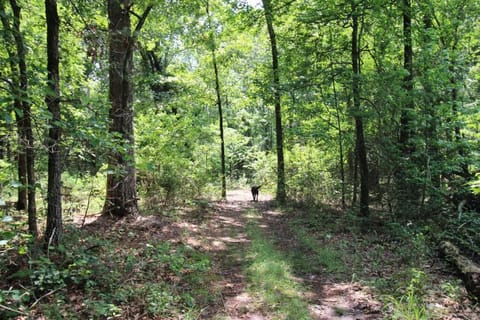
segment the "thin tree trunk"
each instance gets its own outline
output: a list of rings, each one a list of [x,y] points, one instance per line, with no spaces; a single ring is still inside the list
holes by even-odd
[[[214,30],[211,25],[211,19],[209,7],[209,1],[207,0],[206,5],[207,16],[209,24],[209,32],[211,32],[211,44],[212,60],[214,69],[215,79],[215,87],[217,103],[219,115],[219,126],[221,145],[221,174],[222,194],[221,192],[222,199],[226,199],[226,177],[225,154],[224,127],[223,122],[223,112],[220,86],[219,75],[216,56],[216,44],[214,36]]]
[[[278,52],[277,48],[276,37],[273,26],[273,14],[270,0],[262,0],[268,32],[269,33],[272,56],[273,85],[274,93],[275,119],[276,129],[276,140],[277,162],[277,186],[276,199],[281,204],[285,203],[286,199],[285,177],[283,145],[283,129],[282,124],[281,101],[281,97],[279,73]]]
[[[17,128],[17,136],[18,144],[16,160],[17,160],[17,175],[20,185],[17,189],[17,195],[16,210],[23,210],[27,208],[27,170],[25,146],[26,142],[25,133],[25,126],[24,113],[19,111],[22,110],[21,92],[20,85],[20,73],[18,59],[14,52],[10,49],[15,39],[16,38],[12,37],[15,32],[7,18],[4,1],[0,1],[0,18],[5,32],[3,32],[3,38],[8,57],[10,68],[12,73],[11,80],[8,82],[11,88],[13,97],[13,108],[15,116]]]
[[[458,120],[458,108],[459,104],[458,99],[459,94],[457,86],[458,82],[455,69],[457,63],[455,59],[450,59],[450,75],[451,91],[450,93],[452,101],[452,111],[453,119],[455,119],[454,130],[455,141],[458,146],[458,153],[462,160],[460,164],[460,168],[459,174],[466,179],[468,179],[472,177],[469,172],[468,165],[467,161],[463,160],[467,157],[467,153],[462,143],[462,139],[460,123]],[[456,52],[456,45],[453,45],[452,51]]]
[[[35,171],[34,167],[35,163],[34,144],[31,115],[31,108],[29,103],[27,94],[28,86],[28,82],[26,62],[26,57],[24,39],[21,33],[20,26],[21,9],[15,0],[9,0],[14,14],[14,20],[13,24],[14,28],[14,37],[16,46],[20,76],[20,93],[23,117],[23,123],[22,128],[23,132],[22,136],[25,140],[22,145],[25,147],[25,159],[27,182],[26,187],[28,199],[28,220],[29,232],[35,237],[38,233],[36,210],[36,186]]]
[[[61,191],[61,163],[60,144],[62,131],[59,125],[61,120],[60,105],[59,94],[60,96],[59,85],[59,20],[56,0],[45,0],[47,28],[47,55],[48,61],[47,65],[48,75],[48,88],[45,100],[51,115],[49,134],[47,145],[48,149],[48,183],[47,200],[48,204],[47,213],[47,225],[45,235],[45,241],[48,246],[58,246],[63,234],[62,214]]]
[[[346,188],[345,175],[344,162],[343,139],[343,133],[341,124],[340,113],[337,96],[335,77],[332,77],[332,83],[334,98],[334,103],[336,111],[336,116],[338,131],[339,155],[341,182],[341,202],[342,208],[346,208]]]
[[[410,0],[403,0],[403,26],[404,48],[404,68],[407,72],[407,74],[403,80],[403,85],[406,95],[405,105],[401,113],[399,142],[402,149],[402,152],[405,157],[409,157],[413,151],[410,140],[412,131],[411,117],[414,107],[412,93],[413,95],[413,50],[411,24],[411,5]]]
[[[364,139],[363,118],[360,102],[360,52],[358,43],[359,37],[359,26],[357,8],[352,4],[352,37],[351,41],[352,46],[351,51],[353,78],[352,84],[354,117],[355,121],[356,137],[356,150],[358,157],[358,162],[360,174],[360,215],[365,216],[369,216],[369,201],[368,178],[368,168],[366,148]]]
[[[225,157],[225,148],[224,133],[223,116],[222,99],[221,101],[220,86],[219,79],[218,70],[215,52],[215,48],[212,51],[212,56],[215,75],[215,86],[217,98],[217,102],[219,115],[219,125],[221,144],[221,172],[222,194],[222,199],[226,199],[226,180]]]
[[[25,149],[26,140],[25,137],[25,125],[24,116],[16,114],[17,132],[18,145],[17,156],[17,174],[19,181],[20,185],[17,189],[17,195],[16,210],[24,210],[28,207],[27,190],[28,183],[27,178],[27,163]],[[20,102],[16,96],[14,104],[16,109],[22,106],[19,102]]]

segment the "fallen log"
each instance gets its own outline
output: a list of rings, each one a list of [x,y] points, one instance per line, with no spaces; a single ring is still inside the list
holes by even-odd
[[[459,248],[452,243],[448,241],[441,241],[440,248],[446,259],[456,267],[461,274],[466,288],[470,294],[480,299],[480,268],[477,264],[461,254]]]

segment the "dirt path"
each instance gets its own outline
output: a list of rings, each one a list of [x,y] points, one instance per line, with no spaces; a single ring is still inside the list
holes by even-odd
[[[288,244],[282,242],[292,239],[282,223],[282,212],[275,209],[271,195],[260,194],[259,202],[252,202],[250,193],[242,190],[235,190],[227,194],[228,201],[214,203],[209,217],[198,217],[193,221],[181,222],[179,226],[184,230],[182,241],[203,251],[207,251],[212,257],[214,266],[213,271],[216,280],[214,285],[221,296],[222,306],[213,308],[205,309],[201,316],[205,319],[271,319],[268,311],[260,307],[261,303],[258,298],[251,295],[248,290],[249,282],[245,275],[246,263],[246,254],[251,241],[248,237],[245,228],[249,221],[253,219],[248,213],[254,211],[258,213],[255,219],[269,241],[275,242],[288,250]],[[307,302],[312,319],[381,319],[380,312],[381,305],[373,299],[368,290],[355,283],[335,283],[326,276],[318,275],[298,276],[294,275],[294,279],[303,288],[302,298]],[[273,240],[283,233],[279,243]]]
[[[272,196],[261,194],[258,202],[251,201],[251,196],[249,192],[241,190],[235,190],[227,193],[227,201],[218,202],[214,206],[212,215],[206,219],[199,218],[198,222],[183,226],[187,231],[183,240],[190,245],[210,253],[214,262],[214,273],[217,279],[214,285],[221,295],[223,308],[219,310],[215,308],[205,310],[202,314],[202,318],[207,319],[217,318],[222,319],[269,319],[263,315],[255,311],[253,307],[256,303],[247,291],[247,280],[244,272],[245,254],[250,242],[247,236],[245,229],[249,219],[245,213],[250,209],[266,207],[271,204]]]

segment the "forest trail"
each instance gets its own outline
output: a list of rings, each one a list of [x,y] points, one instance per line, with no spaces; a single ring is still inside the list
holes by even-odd
[[[227,193],[227,201],[212,203],[213,214],[208,217],[200,217],[188,222],[181,222],[183,231],[182,241],[193,247],[209,253],[213,258],[214,288],[221,296],[221,304],[204,310],[201,317],[205,319],[270,319],[274,318],[299,319],[303,318],[318,319],[381,319],[381,304],[374,300],[367,289],[355,283],[337,283],[327,275],[314,274],[298,275],[287,272],[284,276],[290,287],[285,289],[283,284],[259,284],[254,282],[251,268],[258,253],[253,249],[252,236],[248,226],[253,224],[259,232],[262,241],[271,244],[273,253],[277,260],[274,264],[287,265],[287,270],[293,270],[288,264],[288,259],[282,259],[290,254],[289,250],[296,250],[295,238],[287,229],[282,212],[276,209],[271,196],[260,192],[259,202],[252,202],[249,190],[234,190]],[[298,312],[298,306],[292,310],[287,306],[274,305],[294,300],[304,308],[304,316],[289,314]],[[262,286],[280,286],[272,289],[278,297],[273,299],[265,296]]]
[[[196,200],[193,204],[150,209],[150,213],[133,219],[113,220],[104,216],[88,217],[84,230],[92,239],[101,239],[115,250],[102,250],[107,265],[112,259],[117,261],[120,283],[127,282],[139,288],[150,287],[153,281],[158,281],[162,292],[173,292],[179,302],[160,312],[172,317],[150,317],[146,311],[145,299],[139,296],[137,303],[129,304],[127,319],[180,319],[183,311],[181,297],[192,295],[192,304],[187,305],[195,310],[195,319],[234,320],[246,319],[259,320],[281,319],[352,320],[389,319],[394,311],[387,295],[381,298],[388,306],[382,305],[378,291],[364,284],[369,283],[392,287],[391,279],[404,277],[407,285],[418,278],[408,278],[410,268],[401,265],[412,251],[408,246],[400,247],[398,240],[388,238],[379,231],[365,234],[345,224],[351,223],[350,216],[342,216],[342,211],[327,206],[310,211],[305,207],[278,208],[272,196],[261,191],[258,202],[253,202],[249,190],[234,190],[227,193],[227,201]],[[423,281],[421,285],[430,288],[423,298],[422,303],[443,316],[435,318],[448,320],[479,319],[477,308],[465,298],[464,291],[455,291],[459,298],[454,301],[441,284],[456,281],[446,266],[437,260],[428,262],[421,274],[429,273],[430,282]],[[130,273],[123,273],[125,261],[138,261],[139,278],[131,280]],[[82,296],[74,292],[69,298],[76,309],[81,310],[84,305]],[[163,250],[153,251],[153,257],[150,248],[177,248],[181,254],[166,257]],[[204,268],[195,267],[197,261],[207,261]],[[199,254],[206,259],[193,260],[193,252]],[[155,277],[147,278],[152,269]],[[82,218],[75,223],[81,226]]]

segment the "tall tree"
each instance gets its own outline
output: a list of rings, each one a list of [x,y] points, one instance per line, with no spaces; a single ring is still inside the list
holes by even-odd
[[[279,203],[284,203],[286,200],[285,177],[283,143],[282,110],[281,112],[281,100],[280,81],[279,72],[278,51],[275,33],[273,23],[273,10],[270,0],[262,0],[266,22],[270,40],[272,60],[273,85],[273,89],[275,113],[276,135],[277,166],[277,187],[276,198]]]
[[[21,9],[16,0],[10,0],[10,4],[14,15],[13,26],[13,35],[15,40],[18,63],[20,83],[19,89],[22,111],[21,127],[19,128],[22,132],[23,143],[21,145],[25,150],[26,160],[25,158],[26,166],[27,184],[26,184],[28,203],[28,220],[29,232],[35,236],[38,232],[37,228],[36,209],[36,199],[35,184],[36,186],[35,171],[34,138],[32,128],[31,108],[28,97],[28,82],[26,60],[25,45],[23,36],[20,29]]]
[[[401,146],[403,155],[407,157],[413,152],[410,140],[412,132],[412,117],[414,105],[413,95],[413,58],[412,27],[411,14],[412,10],[410,0],[403,0],[402,5],[403,15],[404,62],[404,68],[407,73],[403,80],[403,87],[405,91],[405,105],[402,109],[400,123],[400,129],[399,142]]]
[[[59,71],[59,20],[56,0],[45,0],[46,17],[47,27],[47,55],[48,87],[45,100],[51,115],[49,123],[49,134],[47,142],[48,152],[48,183],[47,200],[48,204],[47,213],[47,225],[45,235],[45,240],[46,244],[56,246],[61,239],[63,233],[62,214],[61,191],[61,161],[60,146],[62,130],[60,125],[61,119],[60,98],[60,93],[59,84],[60,80]]]
[[[400,115],[399,144],[401,155],[400,163],[397,174],[398,199],[401,210],[406,212],[410,210],[410,206],[414,204],[417,191],[414,181],[410,176],[408,170],[408,165],[411,164],[413,154],[415,150],[412,137],[414,133],[413,125],[414,103],[413,91],[414,87],[413,62],[413,49],[412,26],[412,9],[410,0],[402,0],[403,39],[403,66],[406,73],[404,77],[402,86],[404,93],[404,97]]]
[[[353,73],[352,85],[353,105],[353,110],[355,123],[356,141],[356,149],[360,174],[360,214],[363,216],[369,216],[369,201],[368,178],[368,170],[367,155],[364,136],[363,121],[363,116],[360,101],[361,96],[360,87],[360,76],[361,72],[360,67],[360,49],[359,42],[360,38],[359,31],[359,9],[355,3],[352,3],[352,25],[351,48],[352,74]]]
[[[148,6],[138,23],[132,36],[130,15],[133,4],[132,0],[108,0],[109,58],[109,98],[111,104],[109,114],[109,131],[120,146],[111,154],[109,161],[109,171],[107,179],[106,197],[103,210],[103,214],[110,214],[117,217],[122,217],[130,215],[134,216],[139,213],[136,185],[133,120],[134,116],[133,103],[133,83],[132,79],[133,67],[133,50],[137,36],[153,6]]]
[[[216,54],[216,41],[214,31],[215,30],[212,26],[210,11],[209,6],[209,1],[207,0],[206,5],[207,17],[209,24],[209,32],[210,34],[209,45],[211,48],[212,60],[214,71],[215,79],[215,83],[216,99],[218,108],[219,118],[219,124],[221,155],[221,179],[222,189],[221,193],[222,199],[226,199],[226,179],[225,156],[225,141],[224,136],[223,113],[220,84],[218,68]]]
[[[25,118],[22,109],[22,103],[20,83],[20,66],[19,59],[12,48],[14,45],[15,40],[13,35],[15,32],[15,27],[11,25],[5,10],[5,0],[1,0],[0,3],[0,17],[4,30],[2,33],[4,42],[6,44],[5,48],[7,52],[11,75],[10,79],[6,80],[10,86],[13,98],[13,110],[16,118],[18,142],[17,155],[17,172],[18,180],[21,186],[17,190],[17,195],[16,210],[23,210],[27,208],[27,170],[26,153],[25,122]]]

